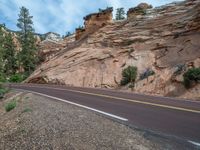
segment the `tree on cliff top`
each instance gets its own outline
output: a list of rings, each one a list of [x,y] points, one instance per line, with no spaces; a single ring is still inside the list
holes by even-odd
[[[21,50],[19,53],[19,65],[23,68],[24,68],[25,73],[26,73],[30,74],[35,68],[38,61],[37,51],[36,46],[35,44],[36,40],[34,37],[34,32],[33,23],[32,19],[33,17],[29,15],[29,10],[26,8],[21,6],[17,26],[20,30],[19,35],[19,39],[21,46]]]
[[[117,11],[116,14],[116,20],[122,20],[126,18],[124,16],[125,14],[124,8],[117,8],[116,11]]]

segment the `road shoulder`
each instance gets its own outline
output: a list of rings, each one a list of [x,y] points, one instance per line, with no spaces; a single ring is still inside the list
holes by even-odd
[[[146,150],[150,149],[154,150],[159,149],[180,149],[183,147],[178,143],[172,143],[167,139],[160,138],[142,131],[139,131],[117,122],[91,111],[68,104],[56,101],[48,98],[25,92],[14,92],[6,97],[8,98],[0,101],[0,149],[32,149],[33,147],[36,149],[103,149],[131,149]],[[11,111],[7,113],[4,109],[5,104],[14,99],[17,101],[17,107]]]

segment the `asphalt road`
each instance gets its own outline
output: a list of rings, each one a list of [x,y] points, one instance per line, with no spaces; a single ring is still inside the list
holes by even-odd
[[[79,105],[90,109],[94,111],[97,110],[97,112],[105,112],[105,116],[111,114],[110,117],[115,117],[123,122],[143,129],[152,131],[156,133],[160,133],[164,135],[168,135],[180,138],[188,141],[192,141],[200,143],[200,102],[197,102],[189,100],[182,100],[171,98],[161,97],[157,97],[145,95],[135,94],[124,92],[119,92],[112,90],[108,90],[88,88],[69,87],[61,86],[46,85],[26,84],[12,84],[11,87],[17,89],[21,89],[36,92],[47,95],[51,98],[59,100],[65,100],[68,102],[72,102]]]

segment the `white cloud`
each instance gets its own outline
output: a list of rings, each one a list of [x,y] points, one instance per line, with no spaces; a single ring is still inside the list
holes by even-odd
[[[120,0],[105,0],[108,2],[106,3],[115,8],[118,8],[122,6],[122,4]]]
[[[88,14],[94,12],[98,11],[98,8],[104,8],[108,6],[114,6],[114,15],[116,8],[123,7],[127,10],[128,8],[133,7],[142,2],[146,2],[152,4],[153,6],[157,6],[174,1],[172,0],[131,0],[133,1],[127,0],[97,0],[99,1],[83,0],[80,1],[74,0],[21,0],[0,0],[0,12],[1,14],[0,19],[0,23],[5,22],[9,28],[16,29],[16,23],[18,16],[20,7],[24,6],[29,9],[30,13],[33,17],[34,26],[37,33],[44,33],[50,31],[57,32],[63,35],[67,31],[72,31],[78,26],[83,24],[83,17]]]
[[[108,5],[113,7],[114,9],[113,14],[116,14],[116,8],[122,7],[123,6],[122,3],[124,3],[120,0],[106,0]]]

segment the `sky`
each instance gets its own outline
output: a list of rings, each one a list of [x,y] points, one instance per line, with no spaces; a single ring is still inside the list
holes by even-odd
[[[151,4],[155,7],[163,5],[174,1],[176,0],[0,0],[0,23],[5,23],[8,28],[14,30],[18,30],[16,26],[17,21],[19,12],[21,7],[23,6],[29,9],[30,14],[33,18],[34,28],[36,32],[41,34],[49,32],[49,31],[58,33],[63,35],[67,32],[74,32],[75,28],[76,28],[83,24],[83,17],[90,13],[97,12],[99,8],[114,7],[114,11],[115,9],[120,7],[124,7],[126,11],[130,8],[138,5],[139,3],[144,2]],[[115,14],[115,11],[112,13]]]

